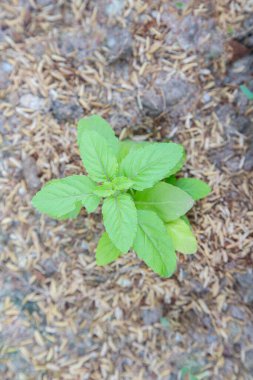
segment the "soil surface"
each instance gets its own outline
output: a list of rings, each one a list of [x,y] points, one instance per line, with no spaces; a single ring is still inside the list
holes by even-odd
[[[0,378],[4,380],[59,380],[171,380],[184,379],[249,380],[253,378],[253,174],[253,104],[239,88],[243,84],[253,91],[253,0],[190,1],[156,0],[0,0],[0,220]],[[199,243],[198,253],[193,256],[178,255],[178,270],[171,279],[161,279],[152,272],[131,252],[105,268],[95,266],[94,255],[96,244],[103,229],[100,210],[88,216],[84,209],[75,221],[55,221],[36,212],[31,205],[31,197],[47,180],[84,172],[78,152],[76,140],[77,119],[97,112],[110,121],[120,139],[181,142],[189,154],[183,175],[198,177],[208,182],[214,191],[208,198],[196,204],[189,216]]]

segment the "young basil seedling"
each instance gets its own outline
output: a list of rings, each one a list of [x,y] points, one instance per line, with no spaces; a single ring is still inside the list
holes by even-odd
[[[101,235],[96,252],[96,261],[98,265],[107,265],[131,249],[155,272],[163,277],[170,277],[176,270],[176,257],[175,250],[185,254],[195,253],[197,249],[197,243],[188,220],[185,215],[192,207],[195,201],[208,195],[211,190],[209,186],[198,179],[186,178],[176,178],[175,173],[181,169],[185,160],[185,152],[181,145],[173,143],[138,143],[130,141],[119,141],[107,121],[96,115],[82,119],[78,122],[78,142],[81,158],[89,176],[74,175],[48,182],[32,199],[32,203],[39,211],[59,220],[77,217],[83,205],[89,213],[93,212],[102,201],[102,214],[106,232]]]

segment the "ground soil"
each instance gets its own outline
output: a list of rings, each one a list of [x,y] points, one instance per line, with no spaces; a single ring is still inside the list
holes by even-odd
[[[190,379],[249,380],[253,378],[253,275],[252,209],[253,163],[252,123],[253,105],[240,90],[241,83],[253,90],[252,0],[186,1],[151,0],[147,1],[117,0],[1,0],[0,5],[0,185],[1,189],[0,272],[0,378],[4,380],[99,380],[163,380]],[[171,279],[161,279],[151,271],[131,252],[123,256],[115,263],[103,268],[96,266],[94,258],[96,244],[103,229],[100,210],[88,216],[84,210],[76,220],[55,221],[36,212],[31,205],[31,197],[47,180],[84,172],[76,145],[76,126],[78,118],[97,113],[109,120],[120,139],[181,142],[187,151],[187,161],[183,174],[208,181],[213,190],[208,198],[196,204],[189,216],[199,243],[198,253],[193,256],[178,255],[178,270]]]

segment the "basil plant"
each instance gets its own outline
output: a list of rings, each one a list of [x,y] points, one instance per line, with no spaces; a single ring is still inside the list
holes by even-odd
[[[98,243],[96,251],[96,265],[107,265],[130,250],[134,250],[138,257],[142,260],[156,273],[162,277],[169,277],[175,272],[177,263],[176,251],[186,254],[194,254],[197,249],[197,243],[188,220],[185,214],[193,207],[194,202],[210,194],[210,187],[199,179],[187,178],[178,178],[174,175],[181,169],[185,161],[185,152],[182,145],[170,142],[147,142],[119,141],[109,123],[99,116],[95,115],[81,119],[78,124],[77,138],[81,158],[88,175],[73,175],[60,179],[54,179],[48,182],[32,199],[33,206],[42,213],[59,220],[76,218],[84,206],[88,213],[94,212],[102,203],[102,214],[105,230]]]

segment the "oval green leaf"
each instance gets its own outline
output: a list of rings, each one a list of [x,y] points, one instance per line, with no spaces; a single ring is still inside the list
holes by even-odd
[[[197,242],[195,237],[192,231],[190,226],[183,220],[181,218],[167,224],[166,225],[166,226],[168,233],[172,240],[174,248],[178,251],[184,254],[192,254],[196,253],[197,249]]]
[[[121,251],[114,245],[110,239],[108,234],[105,231],[101,237],[98,243],[98,245],[96,251],[96,263],[97,265],[102,266],[106,265],[114,261],[121,255]]]
[[[152,187],[157,182],[164,178],[169,176],[170,170],[172,171],[182,158],[184,154],[184,150],[181,145],[172,143],[155,143],[141,148],[135,151],[130,150],[127,156],[123,160],[120,165],[120,174],[129,178],[134,182],[133,188],[137,190],[141,190]]]
[[[117,157],[119,163],[127,156],[130,151],[135,151],[145,146],[153,144],[152,143],[147,141],[143,141],[137,142],[139,141],[126,140],[122,140],[124,141],[119,141],[119,148],[118,152]]]
[[[155,211],[162,220],[166,222],[171,221],[177,219],[191,209],[194,203],[193,199],[186,193],[182,190],[174,186],[164,182],[160,182],[153,187],[153,188],[145,190],[141,192],[136,192],[134,196],[134,200],[137,208],[145,210],[151,210]]]
[[[78,215],[82,205],[83,205],[87,208],[88,212],[94,211],[99,204],[100,198],[93,194],[93,191],[96,185],[91,179],[85,176],[74,175],[60,179],[53,180],[49,182],[33,197],[32,202],[33,206],[41,212],[46,214],[54,218],[61,219],[71,218]]]
[[[78,141],[78,145],[80,145],[80,143],[82,136],[83,132],[87,131],[88,130],[94,131],[96,132],[106,139],[107,142],[110,147],[115,154],[118,152],[119,146],[119,142],[116,136],[115,135],[113,130],[109,123],[99,115],[93,115],[88,117],[80,119],[78,122],[78,135],[77,139]]]
[[[137,233],[135,238],[133,247],[139,258],[143,260],[153,271],[163,277],[169,277],[176,271],[176,256],[172,242],[161,219],[152,211],[146,211],[138,210],[138,220]]]
[[[137,225],[137,211],[134,202],[129,194],[119,194],[119,195],[105,199],[102,209],[104,224],[107,232],[110,238],[113,243],[120,251],[124,253],[128,251],[132,245],[136,233]]]
[[[201,180],[193,178],[181,178],[176,181],[175,185],[187,193],[196,201],[202,199],[208,195],[210,194],[211,190],[210,186]]]
[[[89,175],[93,180],[97,182],[101,182],[108,181],[114,177],[117,171],[118,166],[116,157],[104,137],[93,131],[89,130],[85,130],[82,134],[79,143],[79,148],[81,157],[84,165]]]

